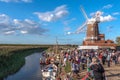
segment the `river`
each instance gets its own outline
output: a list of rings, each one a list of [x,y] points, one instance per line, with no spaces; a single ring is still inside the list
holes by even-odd
[[[39,62],[41,55],[40,53],[35,53],[31,55],[30,55],[25,58],[25,64],[24,65],[19,71],[12,75],[10,75],[3,80],[42,80],[41,71]]]

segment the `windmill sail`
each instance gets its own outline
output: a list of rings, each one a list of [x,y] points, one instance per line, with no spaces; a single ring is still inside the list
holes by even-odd
[[[89,19],[83,7],[81,5],[81,10],[83,14],[87,21],[89,20]]]
[[[86,22],[82,24],[83,25],[79,27],[75,33],[77,33],[77,34],[81,32],[82,32],[82,31],[85,27],[87,23],[87,20]]]

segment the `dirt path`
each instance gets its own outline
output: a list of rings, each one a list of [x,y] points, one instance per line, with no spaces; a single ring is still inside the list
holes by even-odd
[[[105,68],[105,72],[106,71],[105,73],[107,78],[107,80],[120,80],[120,65],[116,65],[118,66],[112,66],[109,68]]]
[[[104,66],[105,70],[105,72],[107,80],[120,80],[120,63],[119,65],[115,65],[117,66],[113,65],[110,67]],[[85,76],[86,72],[87,71],[83,71],[79,73],[81,78]],[[81,79],[76,79],[79,80]]]
[[[104,66],[105,70],[105,72],[107,80],[120,80],[120,63],[119,65],[115,65],[117,66],[113,65],[110,67],[105,66],[107,65]],[[81,76],[77,77],[73,76],[74,78],[74,80],[81,80],[81,78],[83,78],[86,74],[86,70],[81,70],[83,71],[80,71],[79,75]],[[62,75],[61,76],[62,80],[64,80],[66,76],[66,74],[64,70],[64,68],[62,68]]]

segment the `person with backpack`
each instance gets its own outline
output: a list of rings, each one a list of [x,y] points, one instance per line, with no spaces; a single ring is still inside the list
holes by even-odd
[[[105,80],[105,71],[102,65],[100,65],[102,64],[98,62],[98,58],[97,57],[93,57],[92,60],[92,64],[91,62],[90,69],[91,73],[90,74],[93,79],[94,80]]]

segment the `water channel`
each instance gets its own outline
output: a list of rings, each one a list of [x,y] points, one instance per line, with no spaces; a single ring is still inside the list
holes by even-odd
[[[42,80],[41,71],[39,62],[40,58],[41,57],[42,57],[40,53],[35,53],[31,55],[30,55],[25,58],[25,64],[19,71],[12,75],[10,75],[3,80]]]

